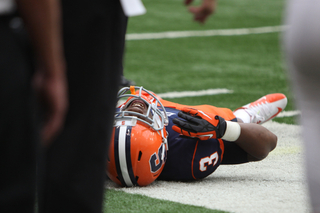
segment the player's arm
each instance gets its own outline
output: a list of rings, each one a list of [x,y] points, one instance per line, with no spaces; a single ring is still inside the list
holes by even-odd
[[[182,119],[177,118],[173,119],[174,126],[171,128],[174,130],[185,136],[192,137],[196,137],[203,141],[212,138],[220,138],[224,140],[233,142],[243,149],[248,155],[248,161],[256,161],[264,159],[268,154],[271,151],[276,147],[277,139],[276,135],[275,135],[267,129],[257,124],[249,123],[241,123],[229,121],[226,121],[222,118],[216,115],[209,113],[205,113],[200,110],[189,108],[183,108],[181,112],[178,114]]]
[[[36,89],[37,89],[46,114],[42,137],[45,142],[49,142],[53,137],[62,127],[68,103],[67,98],[67,88],[65,72],[65,65],[62,42],[61,27],[60,19],[61,15],[60,6],[60,1],[56,0],[17,0],[17,7],[25,23],[29,35],[36,53],[38,65],[38,71],[35,78]]]
[[[251,123],[239,123],[239,124],[241,128],[241,133],[235,143],[240,147],[246,152],[248,153],[248,161],[258,161],[263,159],[276,147],[277,141],[277,136],[270,131],[264,127],[260,125]]]

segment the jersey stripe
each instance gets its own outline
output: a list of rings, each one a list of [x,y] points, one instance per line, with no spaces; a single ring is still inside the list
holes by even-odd
[[[194,161],[197,149],[197,148],[199,141],[198,139],[195,146],[195,147],[193,156],[191,166],[192,177],[195,179],[197,179],[194,175],[194,167],[193,164],[194,166]]]
[[[221,151],[220,162],[222,162],[224,154],[224,143],[222,139],[218,139],[220,146]]]

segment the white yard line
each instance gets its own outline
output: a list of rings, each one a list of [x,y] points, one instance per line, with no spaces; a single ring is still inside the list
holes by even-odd
[[[196,37],[221,36],[229,36],[242,35],[257,34],[270,33],[281,32],[287,29],[289,27],[285,26],[267,26],[263,27],[251,28],[227,29],[206,30],[202,31],[170,31],[166,32],[150,33],[137,33],[127,34],[126,36],[126,40],[140,40],[161,39],[171,39],[175,38]]]
[[[234,91],[223,88],[220,88],[216,89],[211,89],[196,91],[188,91],[174,92],[160,93],[156,94],[162,98],[174,98],[191,97],[201,96],[210,95],[216,95],[221,94],[234,93],[232,92]]]
[[[284,111],[278,114],[277,117],[289,117],[293,116],[300,115],[300,111],[299,110],[295,110],[293,111]]]

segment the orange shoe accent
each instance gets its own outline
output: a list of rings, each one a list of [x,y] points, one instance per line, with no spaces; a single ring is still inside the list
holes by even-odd
[[[248,107],[251,107],[259,105],[259,104],[270,103],[286,98],[287,97],[283,94],[279,93],[275,93],[273,94],[269,94],[265,96],[264,96],[257,100],[251,103],[250,104]]]

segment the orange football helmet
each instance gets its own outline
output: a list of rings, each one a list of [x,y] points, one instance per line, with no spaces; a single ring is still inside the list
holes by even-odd
[[[150,184],[159,176],[163,169],[166,160],[167,144],[167,133],[165,127],[168,123],[168,118],[164,107],[155,95],[141,87],[133,87],[121,89],[118,94],[118,98],[129,98],[120,106],[115,114],[115,122],[112,137],[109,148],[109,153],[107,163],[107,174],[110,179],[119,185],[128,187],[133,186],[145,186]],[[144,102],[147,110],[145,114],[126,110],[136,100]],[[128,94],[129,90],[132,93]]]

